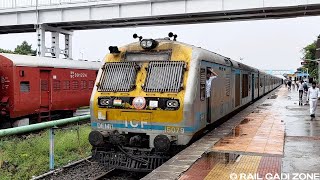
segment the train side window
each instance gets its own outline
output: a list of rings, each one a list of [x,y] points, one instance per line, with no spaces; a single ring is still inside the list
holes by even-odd
[[[28,81],[21,81],[20,84],[20,92],[30,92],[30,82]]]
[[[67,80],[63,82],[63,89],[65,90],[69,90],[70,88],[70,81]]]
[[[92,80],[90,80],[89,83],[88,87],[89,89],[93,89],[94,85],[94,81]]]
[[[87,82],[84,80],[82,80],[81,83],[81,89],[87,89]]]
[[[60,81],[58,80],[54,80],[53,85],[53,90],[57,91],[60,90]]]
[[[73,82],[72,80],[72,89],[75,90],[79,88],[78,81],[74,80]]]
[[[201,68],[200,71],[200,100],[203,101],[205,100],[206,90],[206,70],[205,68]]]
[[[248,81],[248,74],[243,74],[242,77],[242,98],[244,98],[248,96],[248,90],[249,92],[248,86],[249,88],[248,84],[249,86]]]
[[[48,81],[46,80],[41,80],[41,91],[48,91]]]

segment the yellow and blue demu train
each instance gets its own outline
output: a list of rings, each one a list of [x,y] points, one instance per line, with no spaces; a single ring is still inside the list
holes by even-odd
[[[173,40],[169,38],[159,39],[144,39],[140,36],[138,41],[119,48],[115,46],[109,47],[110,52],[105,58],[105,62],[99,71],[91,98],[91,119],[92,131],[89,136],[89,140],[93,148],[93,157],[105,165],[115,168],[137,171],[150,171],[160,165],[170,157],[170,152],[174,151],[174,148],[187,145],[195,135],[203,130],[209,125],[244,106],[271,91],[282,84],[282,80],[274,76],[269,75],[254,68],[201,48],[176,41],[176,36]],[[209,67],[219,76],[211,83],[211,93],[210,98],[206,98],[206,75]]]

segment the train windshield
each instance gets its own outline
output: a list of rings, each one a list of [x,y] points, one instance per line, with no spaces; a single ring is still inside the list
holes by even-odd
[[[176,93],[180,91],[182,87],[183,83],[183,75],[185,68],[185,63],[181,61],[155,61],[149,63],[148,68],[147,76],[145,81],[145,85],[142,89],[146,92],[174,92]]]
[[[98,91],[107,92],[128,92],[132,90],[135,86],[136,77],[138,69],[138,65],[136,63],[132,62],[110,62],[105,63],[102,69],[102,73],[100,81],[98,87]]]

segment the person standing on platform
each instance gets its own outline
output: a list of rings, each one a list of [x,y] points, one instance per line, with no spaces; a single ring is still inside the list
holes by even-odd
[[[292,86],[292,89],[295,90],[295,81],[293,81],[291,82]]]
[[[288,90],[291,90],[291,80],[289,80],[287,84],[288,86]]]
[[[308,85],[306,81],[304,81],[303,86],[305,93],[306,95],[308,91]]]
[[[284,83],[285,83],[285,87],[287,87],[287,80],[285,80]]]
[[[207,68],[206,86],[206,90],[207,106],[207,113],[208,111],[207,118],[207,123],[211,123],[211,102],[210,104],[211,100],[210,98],[211,92],[211,85],[213,80],[218,77],[217,73],[214,72],[213,69],[209,68]]]
[[[315,115],[317,104],[318,99],[320,95],[319,90],[320,89],[316,87],[316,83],[314,82],[312,82],[312,87],[311,87],[308,89],[307,98],[309,100],[310,108],[310,115],[313,119],[315,116]]]
[[[303,96],[304,89],[303,86],[303,81],[301,80],[298,84],[298,89],[297,87],[299,94],[299,106],[302,106],[303,104],[303,98],[302,100]]]

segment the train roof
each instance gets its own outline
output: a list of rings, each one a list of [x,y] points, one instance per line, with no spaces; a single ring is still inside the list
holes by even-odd
[[[101,62],[95,61],[76,60],[64,59],[53,58],[32,56],[22,55],[12,54],[0,53],[0,60],[2,56],[3,57],[4,57],[11,61],[16,66],[37,67],[49,67],[60,68],[81,69],[85,69],[98,70],[101,66]]]
[[[276,78],[280,78],[273,75],[271,75],[265,72],[253,67],[247,65],[234,60],[227,57],[203,48],[181,42],[177,41],[171,41],[174,42],[179,43],[184,45],[192,47],[196,50],[203,53],[212,55],[214,56],[214,60],[217,64],[218,63],[225,65],[230,66],[244,70],[246,70],[254,72],[258,72],[264,75],[268,75]],[[226,61],[232,62],[227,64]]]
[[[193,55],[198,56],[197,59],[207,60],[210,61],[220,64],[228,66],[233,66],[231,67],[238,68],[244,70],[258,73],[258,72],[264,75],[270,76],[275,78],[279,78],[275,76],[268,74],[265,72],[258,69],[239,62],[231,59],[227,57],[214,52],[208,50],[203,48],[192,45],[182,42],[178,41],[174,41],[164,38],[159,38],[154,40],[165,43],[171,43],[184,45],[189,47],[193,48]],[[135,42],[125,45],[126,46],[136,45],[140,43],[138,42]]]

